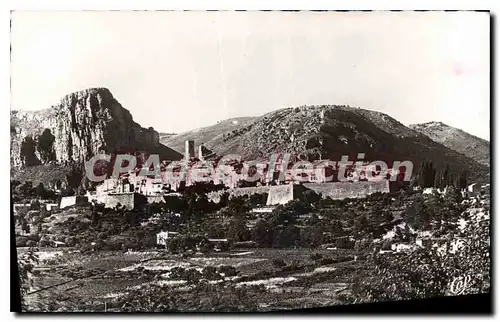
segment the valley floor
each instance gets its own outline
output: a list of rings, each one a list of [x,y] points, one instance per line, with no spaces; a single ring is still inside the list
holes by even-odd
[[[40,262],[35,271],[34,284],[26,297],[27,311],[120,311],[124,303],[121,299],[132,291],[159,286],[180,297],[190,297],[189,290],[199,283],[170,277],[169,272],[176,267],[193,268],[201,271],[204,267],[226,265],[235,267],[239,275],[208,281],[209,284],[218,286],[209,290],[197,299],[190,298],[191,304],[187,303],[176,309],[191,311],[203,306],[204,297],[209,297],[214,290],[230,287],[243,288],[249,291],[246,297],[259,296],[255,299],[256,309],[264,311],[270,310],[299,308],[341,304],[339,295],[346,292],[349,288],[347,275],[363,265],[363,261],[349,261],[325,265],[310,260],[310,254],[333,255],[334,250],[288,249],[246,249],[228,252],[193,256],[186,258],[176,255],[170,255],[162,250],[155,249],[150,251],[130,252],[122,252],[100,251],[85,255],[69,250],[64,251],[52,249],[39,251]],[[297,266],[292,268],[277,268],[272,262],[277,260],[293,261]]]

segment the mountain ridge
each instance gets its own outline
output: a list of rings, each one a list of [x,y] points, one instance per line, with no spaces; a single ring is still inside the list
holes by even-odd
[[[490,142],[486,140],[473,135],[461,129],[450,126],[442,122],[436,121],[422,123],[410,124],[408,127],[413,129],[429,137],[434,141],[460,153],[482,164],[489,166],[490,164]]]
[[[182,139],[195,139],[195,146],[202,143],[218,155],[239,154],[244,159],[268,159],[271,153],[286,152],[296,154],[299,159],[323,159],[340,160],[342,155],[349,155],[349,160],[356,160],[357,153],[365,153],[365,160],[381,160],[390,165],[395,161],[413,161],[415,172],[423,160],[432,160],[436,167],[441,168],[448,164],[457,171],[465,169],[482,178],[488,177],[487,167],[433,140],[427,136],[403,124],[385,113],[347,106],[323,105],[321,106],[310,106],[290,107],[270,112],[258,117],[248,118],[246,122],[225,130],[217,124],[197,130],[184,132],[161,141],[173,148],[182,148]]]

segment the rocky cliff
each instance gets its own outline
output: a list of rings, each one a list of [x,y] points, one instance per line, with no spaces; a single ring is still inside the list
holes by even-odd
[[[163,159],[180,160],[182,155],[163,145],[159,141],[159,134],[151,127],[147,129],[142,127],[134,121],[129,111],[121,106],[108,89],[104,88],[92,88],[66,95],[57,105],[45,110],[35,111],[11,111],[11,165],[16,166],[43,164],[54,162],[59,163],[75,162],[80,164],[98,153],[113,153],[122,150],[136,150],[160,154]]]

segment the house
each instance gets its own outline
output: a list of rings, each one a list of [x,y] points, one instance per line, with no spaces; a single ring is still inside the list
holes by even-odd
[[[469,185],[467,189],[469,191],[467,192],[474,193],[480,193],[481,189],[481,187],[478,183],[474,183],[470,185]]]
[[[54,203],[47,203],[45,204],[47,212],[48,211],[52,211],[50,210],[56,209],[58,208],[58,204]]]
[[[258,207],[250,210],[251,213],[272,213],[275,207]]]
[[[227,243],[228,241],[228,239],[226,238],[209,238],[208,241],[212,243]]]
[[[411,245],[400,243],[396,243],[391,245],[391,250],[396,252],[400,252],[412,249],[414,247]]]
[[[424,248],[428,248],[432,246],[433,242],[434,241],[430,238],[421,237],[417,237],[415,241],[415,244],[420,247]]]
[[[58,208],[62,209],[70,206],[77,205],[83,205],[89,202],[88,200],[88,196],[65,196],[67,197],[62,197],[60,203],[60,207]]]
[[[54,247],[64,247],[65,245],[65,243],[60,241],[53,241]]]
[[[168,231],[159,231],[161,232],[157,233],[157,245],[160,245],[167,246],[168,240],[169,239],[173,238],[174,236],[178,235],[178,232]]]
[[[213,245],[215,251],[220,251],[223,249],[228,247],[229,241],[227,238],[208,238],[208,242],[212,245]]]

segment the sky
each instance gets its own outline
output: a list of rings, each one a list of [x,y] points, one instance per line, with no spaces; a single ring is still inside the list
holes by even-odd
[[[440,121],[488,140],[490,132],[490,19],[488,13],[464,12],[205,12],[142,11],[16,11],[12,13],[11,42],[11,108],[17,110],[39,110],[55,105],[65,94],[92,87],[107,87],[122,105],[132,113],[135,121],[145,127],[153,126],[157,131],[177,133],[212,124],[231,117],[257,116],[279,108],[306,105],[348,105],[384,112],[405,124]]]

